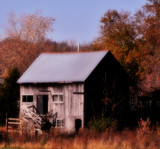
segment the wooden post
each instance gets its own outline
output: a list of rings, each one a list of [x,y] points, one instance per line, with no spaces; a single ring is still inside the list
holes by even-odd
[[[7,112],[6,115],[6,132],[8,132],[8,121]]]
[[[21,130],[21,125],[22,123],[20,119],[19,122],[19,132],[20,136],[22,131]]]

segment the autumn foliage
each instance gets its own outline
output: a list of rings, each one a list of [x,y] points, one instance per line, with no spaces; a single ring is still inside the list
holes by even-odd
[[[116,10],[108,10],[101,19],[101,30],[100,35],[91,45],[93,50],[110,49],[115,56],[129,74],[132,78],[135,81],[139,84],[142,89],[149,91],[154,87],[158,87],[159,83],[159,68],[158,70],[160,53],[159,51],[160,43],[160,13],[159,15],[160,9],[160,0],[148,0],[148,2],[138,11],[133,15],[128,12],[123,11],[119,12]]]

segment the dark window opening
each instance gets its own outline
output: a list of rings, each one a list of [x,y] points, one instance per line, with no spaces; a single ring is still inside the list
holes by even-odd
[[[63,95],[59,95],[59,101],[62,102],[63,102]]]
[[[33,95],[23,95],[22,98],[22,102],[33,102]]]
[[[53,98],[53,102],[58,102],[58,95],[53,95],[52,98]]]

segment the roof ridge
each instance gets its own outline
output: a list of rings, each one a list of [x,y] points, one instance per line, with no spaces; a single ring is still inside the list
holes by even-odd
[[[108,52],[110,50],[100,50],[98,51],[87,51],[73,52],[43,52],[40,54],[72,54],[85,53],[90,53],[103,52]]]

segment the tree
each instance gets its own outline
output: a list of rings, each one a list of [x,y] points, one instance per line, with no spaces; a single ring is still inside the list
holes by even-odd
[[[14,67],[18,67],[20,73],[23,73],[38,55],[43,52],[49,52],[53,51],[54,45],[51,43],[47,41],[45,42],[41,42],[41,44],[33,43],[28,42],[20,39],[13,39],[9,38],[7,39],[6,39],[1,42],[0,51],[1,58],[0,61],[0,68],[3,69],[2,73],[4,77],[7,75],[8,70],[13,68]]]
[[[143,51],[140,51],[137,40],[139,35],[136,31],[136,24],[134,20],[130,15],[128,12],[119,12],[116,10],[108,10],[101,19],[101,34],[100,36],[92,45],[96,50],[97,46],[99,49],[106,49],[110,50],[121,64],[134,80],[137,81],[138,77],[138,76],[141,72],[142,68],[140,62],[143,55]]]
[[[148,2],[143,8],[143,12],[144,11],[146,18],[145,16],[144,27],[145,27],[144,30],[143,37],[152,47],[152,48],[156,49],[159,48],[160,42],[160,29],[159,31],[160,25],[160,0],[148,0],[149,4]]]
[[[116,55],[119,60],[124,61],[125,55],[128,55],[131,50],[133,49],[135,37],[136,37],[136,34],[134,30],[134,25],[129,19],[129,13],[125,12],[126,13],[120,13],[115,10],[110,10],[105,13],[104,17],[101,18],[101,24],[102,22],[101,29],[101,38],[104,43],[104,47],[111,49],[113,49],[113,53]]]
[[[53,25],[55,21],[56,20],[52,17],[45,17],[40,14],[40,11],[38,11],[34,14],[28,14],[30,15],[23,14],[19,17],[17,18],[13,12],[11,13],[10,13],[8,22],[9,24],[9,25],[6,29],[6,33],[7,33],[9,37],[23,40],[31,42],[40,42],[46,39],[47,33],[51,31],[52,33],[53,29]]]
[[[17,81],[20,76],[20,74],[17,68],[13,68],[13,69],[9,71],[8,75],[5,79],[4,83],[0,89],[0,120],[1,124],[4,124],[5,120],[6,114],[10,117],[18,117],[19,111],[19,84],[18,86]]]
[[[6,33],[8,34],[8,38],[4,39],[0,44],[0,53],[1,57],[0,62],[1,73],[0,75],[6,76],[8,70],[14,67],[18,67],[18,68],[22,74],[26,69],[40,53],[47,51],[48,52],[53,51],[54,46],[52,43],[48,42],[47,35],[48,31],[53,31],[53,24],[55,20],[54,18],[50,17],[45,17],[40,15],[40,12],[35,12],[37,13],[28,15],[24,14],[17,18],[13,12],[10,15],[8,22],[9,22],[9,26],[6,29]]]
[[[152,92],[155,87],[159,87],[160,81],[160,73],[159,69],[160,65],[160,58],[159,60],[160,54],[160,29],[159,31],[160,25],[160,0],[147,0],[148,2],[144,5],[142,9],[136,13],[136,19],[138,23],[139,24],[137,29],[138,31],[141,35],[140,37],[141,41],[140,41],[142,46],[140,47],[142,48],[146,51],[146,55],[143,57],[142,64],[144,67],[145,72],[144,75],[143,79],[140,85],[141,88],[150,92],[151,90]]]

